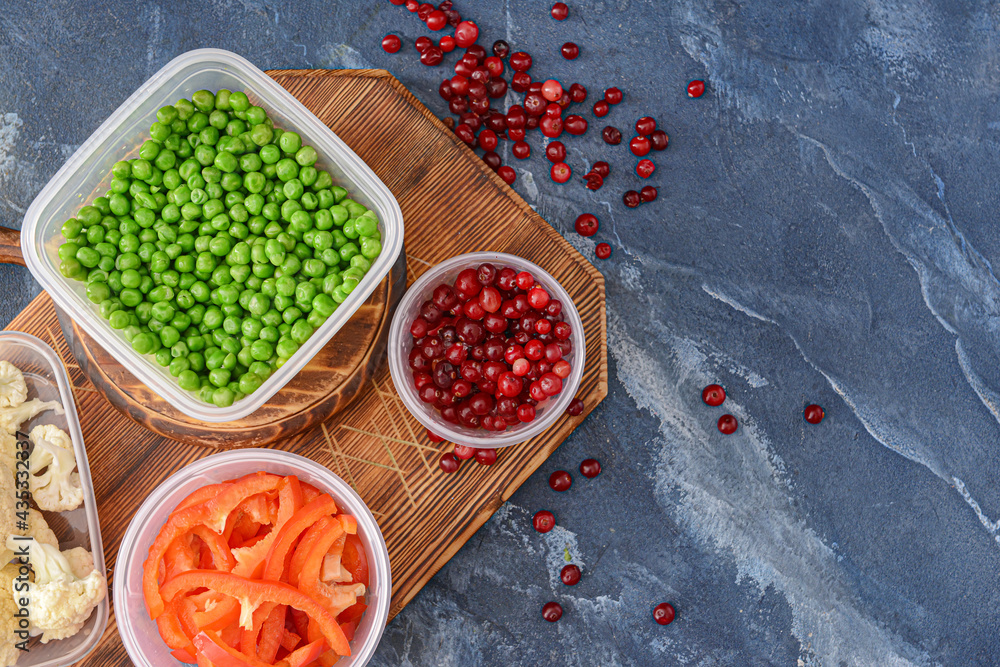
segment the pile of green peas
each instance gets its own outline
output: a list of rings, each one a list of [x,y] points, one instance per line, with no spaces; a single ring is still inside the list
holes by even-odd
[[[86,281],[86,294],[114,329],[120,330],[138,354],[150,354],[177,379],[180,387],[217,406],[226,407],[255,391],[275,370],[283,365],[357,286],[382,250],[377,215],[349,197],[326,171],[316,169],[317,153],[296,132],[277,129],[263,108],[252,105],[245,92],[201,90],[171,106],[160,108],[137,157],[113,165],[110,190],[63,223],[60,272],[68,279]]]

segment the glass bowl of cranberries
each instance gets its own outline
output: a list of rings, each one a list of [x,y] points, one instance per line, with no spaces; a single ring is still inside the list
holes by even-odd
[[[394,385],[410,413],[432,433],[452,442],[478,448],[497,448],[524,442],[550,427],[566,410],[578,390],[585,364],[585,343],[582,322],[569,294],[551,275],[532,262],[506,253],[478,252],[453,257],[429,269],[405,293],[394,315],[389,334],[389,362]]]

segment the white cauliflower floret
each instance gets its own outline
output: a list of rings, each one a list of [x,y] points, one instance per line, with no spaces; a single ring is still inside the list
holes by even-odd
[[[27,387],[23,375],[19,369],[12,364],[6,361],[0,361],[0,407],[12,407],[24,403],[27,398]]]
[[[18,530],[17,534],[27,537],[32,537],[42,544],[48,544],[58,548],[59,545],[57,537],[48,525],[43,515],[38,511],[33,508],[29,508],[27,522],[28,526],[27,530]]]
[[[0,569],[0,664],[4,667],[13,667],[16,663],[21,652],[15,645],[18,638],[14,633],[18,628],[18,623],[15,615],[18,610],[14,597],[14,581],[18,574],[18,566],[11,564]]]
[[[53,410],[58,414],[63,414],[62,405],[57,401],[44,402],[36,398],[13,407],[0,407],[0,429],[10,434],[15,434],[22,423],[47,410]]]
[[[27,546],[28,558],[35,576],[27,591],[29,617],[30,621],[29,633],[33,636],[41,635],[41,643],[73,636],[81,630],[95,608],[107,595],[107,583],[103,574],[93,571],[91,562],[91,572],[83,577],[78,577],[69,559],[55,547],[39,543],[36,539],[18,540],[8,537],[7,548],[15,551]],[[78,567],[83,565],[81,554],[75,553],[72,557]]]
[[[63,431],[54,425],[42,425],[34,428],[28,435],[34,446],[28,462],[30,472],[29,487],[32,496],[39,508],[49,511],[64,511],[73,510],[83,502],[83,492],[78,472],[73,472],[76,467],[76,461],[70,437]]]
[[[0,466],[0,537],[5,543],[9,535],[14,534],[15,522],[15,483],[13,473],[7,468]],[[8,551],[0,543],[0,566],[5,565],[13,558],[13,554]]]
[[[67,560],[74,574],[77,578],[82,579],[94,572],[94,559],[92,554],[83,547],[78,547],[61,552]]]
[[[0,464],[13,472],[16,468],[17,456],[19,451],[16,436],[4,431],[0,431]]]

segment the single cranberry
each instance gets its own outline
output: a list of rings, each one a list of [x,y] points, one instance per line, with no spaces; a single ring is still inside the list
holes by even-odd
[[[536,513],[533,518],[533,526],[535,530],[541,533],[546,533],[552,530],[555,526],[555,518],[552,512],[547,510],[543,510]]]
[[[502,40],[497,40],[492,47],[492,51],[494,55],[500,58],[505,58],[509,53],[510,49],[509,45],[506,41]]]
[[[545,113],[546,102],[540,93],[528,93],[523,102],[523,107],[528,116],[525,121],[526,128],[531,117],[537,117]]]
[[[477,140],[479,147],[487,151],[492,151],[496,149],[498,144],[498,138],[496,133],[493,130],[485,129],[478,135]]]
[[[456,43],[453,37],[449,35],[444,35],[439,41],[439,47],[443,53],[449,53],[456,48]]]
[[[595,215],[587,213],[579,215],[575,222],[575,228],[578,234],[589,237],[595,235],[599,228],[599,220]]]
[[[587,89],[582,84],[574,83],[570,86],[569,93],[572,101],[576,103],[581,103],[585,101],[587,96]]]
[[[626,207],[633,208],[637,207],[641,202],[641,198],[639,193],[633,190],[627,190],[623,195],[623,201]]]
[[[531,154],[531,150],[530,145],[523,141],[517,141],[512,148],[512,153],[515,158],[523,160],[529,158]]]
[[[425,36],[420,36],[415,41],[415,47],[418,52],[422,54],[426,51],[433,46],[433,41],[429,37]]]
[[[524,127],[526,122],[527,116],[522,106],[514,104],[510,107],[505,115],[506,127],[513,129],[519,129]]]
[[[571,114],[565,118],[564,125],[567,132],[572,135],[577,136],[584,134],[588,128],[588,122],[582,117],[575,114]]]
[[[539,381],[533,381],[529,387],[529,393],[530,397],[539,402],[548,398],[548,395],[542,388]]]
[[[476,269],[476,279],[482,286],[493,285],[496,281],[498,274],[496,267],[492,264],[487,262],[479,265]]]
[[[498,77],[493,77],[486,82],[486,85],[489,98],[494,99],[501,98],[506,94],[508,85],[505,79]]]
[[[616,87],[613,87],[606,90],[604,94],[604,99],[608,104],[615,105],[621,102],[623,97],[622,91]]]
[[[542,609],[542,615],[543,619],[549,622],[557,622],[563,614],[563,610],[560,604],[553,601],[545,604]]]
[[[700,80],[692,80],[687,87],[687,92],[689,97],[696,98],[700,97],[704,93],[705,87],[704,81]]]
[[[470,298],[477,295],[483,286],[478,279],[477,269],[469,268],[460,272],[456,278],[454,287],[459,292],[460,296],[464,296]]]
[[[516,72],[511,78],[511,87],[515,92],[522,93],[526,92],[531,84],[532,83],[531,76],[525,72]]]
[[[595,254],[598,258],[602,259],[606,259],[610,257],[612,252],[612,248],[608,243],[602,242],[597,245],[595,249]]]
[[[545,111],[545,115],[555,118],[561,118],[563,109],[555,102],[551,102],[546,105]]]
[[[487,151],[483,156],[483,160],[492,170],[497,171],[500,167],[502,163],[500,156],[496,152],[492,151]]]
[[[498,290],[490,284],[482,290],[479,295],[479,305],[488,313],[494,313],[499,310],[502,302],[502,298]]]
[[[508,166],[501,166],[497,171],[497,173],[505,183],[509,185],[513,185],[516,179],[516,172],[512,167]]]
[[[461,59],[454,65],[454,70],[455,74],[465,77],[470,77],[474,69],[474,67],[467,64],[467,62]]]
[[[483,63],[486,56],[485,48],[477,44],[472,44],[467,47],[462,46],[466,49],[466,55],[470,56],[475,59],[477,66]]]
[[[475,448],[469,447],[464,445],[456,444],[454,448],[454,454],[458,459],[463,460],[467,460],[471,458],[475,455]]]
[[[459,339],[466,344],[475,346],[482,342],[485,337],[485,329],[480,323],[470,319],[465,318],[461,318],[456,327]]]
[[[816,404],[809,404],[804,411],[804,417],[807,422],[811,424],[818,424],[823,420],[825,413],[822,407]]]
[[[668,134],[664,131],[657,128],[650,136],[651,143],[654,150],[659,151],[665,150],[668,145]]]
[[[546,319],[541,319],[536,322],[535,329],[536,333],[543,335],[550,333],[552,325],[550,321]]]
[[[594,104],[593,108],[593,112],[596,117],[602,117],[606,116],[610,112],[610,108],[607,102],[602,99]]]
[[[516,360],[511,364],[512,372],[519,377],[523,377],[527,375],[530,369],[531,365],[527,359],[522,358]]]
[[[444,0],[438,4],[438,9],[443,11],[451,9],[453,6],[453,2],[450,0]]]
[[[556,163],[563,162],[566,157],[566,149],[564,144],[559,141],[554,141],[549,143],[545,150],[546,156],[551,162]]]
[[[487,330],[495,334],[500,334],[506,331],[507,327],[507,321],[500,313],[487,313],[484,318],[483,323]],[[501,170],[505,168],[502,167]]]
[[[411,12],[417,12],[419,8],[421,3],[417,0],[406,0],[405,5],[407,9]]]
[[[647,137],[655,131],[656,127],[656,121],[651,117],[647,116],[641,118],[636,121],[635,128],[638,135]]]
[[[484,83],[483,83],[474,79],[469,82],[468,89],[468,94],[471,99],[481,99],[487,97],[488,92]]]
[[[526,133],[525,128],[509,128],[507,132],[508,138],[516,143],[525,139]]]
[[[429,440],[434,443],[438,443],[444,441],[444,438],[433,433],[427,428],[426,433]]]
[[[558,340],[565,340],[569,338],[572,331],[571,326],[565,322],[557,322],[553,329],[553,333]]]
[[[400,50],[402,43],[400,37],[393,34],[388,34],[382,40],[382,47],[386,53],[396,53]]]
[[[449,79],[444,79],[439,86],[439,94],[444,100],[449,101],[453,99],[455,95],[451,88],[451,84]]]
[[[548,396],[553,396],[561,392],[563,384],[562,379],[553,373],[547,371],[538,381],[542,390]]]
[[[531,307],[536,310],[540,310],[546,307],[551,298],[547,291],[540,287],[533,287],[528,293],[528,302]]]
[[[563,122],[561,118],[545,115],[540,120],[540,128],[543,135],[550,138],[556,138],[562,133],[563,127]]]
[[[511,372],[504,372],[499,378],[497,382],[498,390],[505,396],[513,398],[519,395],[522,390],[522,379]]]
[[[636,173],[642,178],[649,178],[655,170],[655,164],[650,159],[644,159],[639,161],[636,167]]]
[[[568,108],[572,101],[572,99],[567,91],[564,91],[557,103],[563,109]]]
[[[538,116],[529,115],[526,122],[525,129],[529,130],[538,129],[540,122],[540,117]]]
[[[524,52],[514,52],[509,59],[509,63],[512,69],[517,72],[524,72],[531,68],[532,63],[532,59],[530,55]]]
[[[433,379],[428,373],[420,372],[414,372],[413,374],[414,386],[419,390],[423,388],[428,385],[433,384]]]
[[[558,318],[562,311],[562,302],[556,299],[550,299],[549,304],[545,307],[544,311],[547,316],[551,318]]]
[[[460,399],[469,396],[472,392],[472,383],[467,380],[461,379],[454,382],[451,387],[452,395]]]
[[[456,472],[460,466],[459,461],[454,453],[445,453],[441,455],[439,464],[442,471],[449,474]]]
[[[563,492],[569,489],[572,484],[572,477],[566,470],[557,470],[550,475],[549,480],[549,486],[554,490],[558,492]]]
[[[588,189],[595,191],[599,190],[603,185],[603,177],[599,174],[592,172],[584,177]]]
[[[427,2],[419,4],[417,12],[418,18],[422,21],[426,22],[429,16],[435,9],[433,5]]]
[[[506,123],[505,116],[496,110],[490,110],[484,122],[488,129],[489,129],[500,135],[506,130]]]
[[[724,434],[732,434],[737,430],[738,426],[737,420],[733,415],[725,414],[718,419],[717,426],[719,431]]]
[[[661,625],[668,625],[675,619],[675,611],[673,606],[668,603],[661,603],[654,608],[653,613],[653,617],[656,622]]]
[[[561,580],[565,585],[570,586],[576,585],[581,580],[581,572],[578,566],[574,564],[568,564],[562,568],[560,575]]]
[[[425,336],[428,330],[429,326],[427,321],[421,317],[418,317],[411,323],[410,330],[411,335],[415,338],[421,338]]]
[[[583,401],[578,398],[574,398],[570,403],[566,411],[567,414],[574,417],[581,415],[585,407]],[[566,362],[561,362],[567,366],[571,366]],[[583,472],[583,466],[581,466],[581,472]]]
[[[497,459],[497,454],[495,449],[477,449],[475,453],[475,458],[478,464],[488,466],[493,465]]]
[[[652,186],[644,186],[640,191],[640,200],[645,203],[654,201],[658,197],[658,192],[656,188]]]
[[[479,321],[483,319],[486,313],[485,310],[477,299],[471,299],[463,304],[463,314],[471,320]]]
[[[702,399],[707,405],[715,407],[720,406],[725,401],[726,395],[724,388],[720,385],[716,384],[710,384],[703,389],[702,394]]]
[[[540,92],[545,99],[552,102],[558,101],[562,95],[563,89],[561,85],[558,81],[549,79],[545,81],[543,84]]]
[[[516,280],[517,272],[513,269],[509,267],[505,267],[500,270],[497,279],[497,286],[504,291],[512,291],[517,288]]]
[[[419,347],[414,347],[409,354],[409,358],[408,359],[411,369],[415,371],[426,371],[430,369],[431,365],[429,360],[421,354]]]
[[[451,9],[446,9],[445,13],[448,18],[448,25],[454,28],[458,26],[461,20],[461,16],[459,12],[455,10]]]
[[[490,103],[488,98],[485,97],[481,98],[470,99],[469,106],[471,110],[481,116],[483,116],[487,114],[490,108]]]
[[[607,162],[603,161],[599,161],[594,163],[591,169],[591,172],[599,174],[603,178],[608,178],[610,171],[610,166]]]
[[[427,15],[426,23],[428,28],[433,31],[438,31],[444,28],[447,24],[447,17],[443,11],[436,10]]]
[[[461,123],[467,124],[471,128],[473,132],[478,132],[482,125],[482,121],[477,114],[470,112],[466,112],[461,115],[459,119]],[[468,82],[466,81],[466,91]],[[454,89],[454,82],[453,84],[453,91]]]
[[[439,47],[431,46],[421,54],[420,59],[421,63],[428,66],[437,66],[443,61],[443,53]]]
[[[502,74],[504,67],[502,59],[496,56],[492,56],[484,59],[483,63],[489,73],[492,77],[497,77]]]
[[[649,153],[651,146],[651,142],[647,137],[641,136],[637,136],[630,140],[629,146],[631,151],[637,156],[642,157]]]
[[[571,169],[566,163],[561,162],[552,165],[550,172],[552,180],[558,183],[564,183],[568,181],[571,176]]]
[[[473,45],[478,38],[479,32],[478,26],[474,22],[466,20],[458,24],[455,30],[455,39],[458,46],[462,48],[467,48]]]
[[[562,45],[560,52],[565,59],[572,60],[577,58],[580,50],[577,44],[571,42],[567,42]]]
[[[568,17],[569,9],[565,3],[561,2],[556,2],[551,9],[551,15],[555,20],[562,21]]]
[[[530,272],[526,271],[521,271],[516,276],[517,287],[522,290],[526,291],[530,289],[534,286],[535,282],[534,278]]]
[[[562,358],[562,353],[557,343],[546,343],[545,350],[545,359],[550,363],[554,364]],[[543,321],[548,322],[548,320],[540,320]]]
[[[565,359],[561,359],[553,364],[552,372],[564,380],[569,377],[572,371],[572,366]],[[575,401],[579,400],[575,398],[567,409],[567,413],[572,416],[576,416],[580,413],[574,414],[573,412],[579,405],[579,409],[582,410],[582,400],[578,403]]]
[[[591,458],[583,461],[580,465],[580,471],[582,475],[590,479],[597,477],[601,472],[602,468],[600,462]]]
[[[616,145],[620,143],[622,138],[621,132],[616,128],[612,126],[607,126],[602,131],[602,137],[605,142],[611,145]]]
[[[536,414],[536,410],[534,406],[529,404],[523,404],[517,407],[516,415],[518,420],[523,423],[528,423],[534,420]],[[528,363],[523,359],[518,361]]]

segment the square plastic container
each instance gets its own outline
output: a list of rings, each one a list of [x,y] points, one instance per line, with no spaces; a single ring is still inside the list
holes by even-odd
[[[58,305],[123,366],[176,409],[189,416],[207,422],[235,421],[255,411],[292,379],[313,356],[339,331],[388,273],[403,248],[403,219],[398,203],[376,174],[339,138],[291,94],[242,57],[220,49],[200,49],[187,52],[168,63],[133,94],[82,145],[41,191],[26,212],[21,235],[22,253],[31,272]],[[315,167],[329,171],[335,182],[348,190],[350,197],[377,212],[383,250],[358,286],[301,348],[254,393],[224,409],[201,401],[195,394],[182,390],[170,373],[148,357],[134,352],[122,332],[114,330],[100,315],[99,308],[86,298],[84,282],[66,279],[59,272],[58,246],[64,241],[60,226],[82,206],[109,189],[114,162],[136,156],[158,109],[202,89],[215,91],[222,88],[245,91],[253,104],[263,107],[278,128],[297,131],[320,155]]]
[[[61,551],[81,546],[93,554],[95,570],[101,573],[106,571],[96,503],[86,452],[69,378],[61,360],[51,348],[35,337],[24,333],[2,331],[0,335],[0,359],[10,362],[22,371],[28,390],[28,400],[38,398],[44,401],[59,401],[63,407],[63,414],[52,411],[43,412],[21,425],[21,431],[27,433],[34,426],[53,423],[71,436],[84,496],[83,504],[77,509],[67,512],[43,512],[49,524],[59,537]],[[29,643],[29,651],[20,653],[17,667],[60,667],[73,664],[82,659],[97,645],[106,628],[109,612],[108,598],[106,597],[93,611],[82,630],[72,637],[43,644],[36,638]]]
[[[369,561],[369,588],[366,594],[368,607],[351,643],[352,656],[339,659],[336,667],[361,667],[369,662],[380,640],[387,622],[392,589],[390,564],[385,540],[372,514],[358,494],[345,482],[327,468],[302,456],[278,450],[260,449],[241,449],[213,455],[186,466],[159,485],[140,507],[130,523],[119,548],[114,577],[114,596],[118,629],[126,650],[137,667],[181,667],[185,664],[173,658],[158,632],[156,623],[149,618],[142,592],[142,569],[150,547],[169,515],[180,501],[198,488],[260,471],[281,475],[294,475],[332,496],[339,507],[357,518],[359,536]]]

